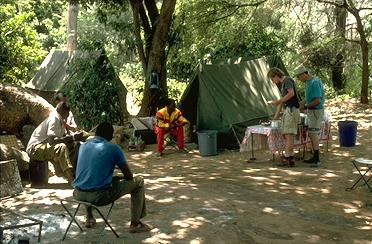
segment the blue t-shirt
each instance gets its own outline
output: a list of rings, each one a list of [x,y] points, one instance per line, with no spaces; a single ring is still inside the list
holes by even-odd
[[[79,147],[79,151],[76,172],[76,177],[73,184],[80,189],[85,190],[97,190],[107,188],[111,184],[113,172],[116,164],[117,165],[122,168],[127,162],[123,152],[119,146],[109,142],[105,139],[96,135],[94,138],[87,141]]]
[[[307,81],[305,95],[307,104],[311,103],[311,102],[317,98],[321,98],[321,102],[314,108],[318,109],[322,109],[324,106],[325,97],[324,88],[323,84],[320,78],[316,77],[312,77],[311,79]]]

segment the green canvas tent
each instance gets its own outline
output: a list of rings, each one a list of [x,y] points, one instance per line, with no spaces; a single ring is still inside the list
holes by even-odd
[[[114,70],[114,68],[106,55],[104,50],[98,51],[75,51],[70,53],[66,50],[62,50],[52,49],[40,66],[37,72],[34,76],[25,86],[29,89],[41,96],[45,98],[47,101],[51,101],[52,97],[56,94],[56,92],[60,91],[69,80],[68,68],[73,59],[78,58],[82,58],[87,59],[88,57],[89,62],[102,62],[102,57],[104,60],[104,62],[109,64],[105,68]],[[126,96],[127,91],[120,79],[115,73],[116,77],[115,78],[120,85],[122,92]]]
[[[128,116],[126,102],[127,90],[117,74],[116,75],[115,69],[108,58],[104,49],[97,51],[87,51],[79,50],[71,52],[64,50],[52,50],[43,61],[34,77],[25,85],[27,89],[31,90],[51,103],[53,96],[63,88],[70,80],[69,71],[68,73],[69,66],[74,59],[82,59],[90,63],[92,66],[96,64],[105,68],[105,74],[113,74],[113,76],[110,75],[111,82],[118,84],[119,88],[117,92],[121,108],[120,115],[123,122]]]
[[[273,116],[275,109],[272,105],[268,105],[267,101],[280,98],[280,92],[277,86],[270,81],[266,76],[270,67],[278,67],[287,72],[280,58],[271,56],[245,61],[240,59],[235,61],[227,60],[226,62],[216,61],[211,64],[199,64],[197,71],[191,80],[180,101],[180,108],[186,118],[190,120],[191,124],[196,125],[197,131],[208,130],[216,130],[219,132],[218,141],[219,147],[229,147],[229,144],[237,144],[237,141],[232,133],[232,128],[235,132],[240,142],[244,136],[245,128],[250,125],[258,124],[259,122]]]

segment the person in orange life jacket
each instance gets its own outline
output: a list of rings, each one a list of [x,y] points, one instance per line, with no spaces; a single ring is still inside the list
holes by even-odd
[[[157,156],[162,156],[164,148],[164,138],[165,134],[169,133],[172,135],[177,137],[177,142],[179,150],[185,152],[184,145],[184,141],[183,126],[189,122],[183,117],[181,112],[178,108],[177,110],[175,102],[173,99],[167,99],[165,107],[156,112],[156,117],[155,132],[157,135]]]

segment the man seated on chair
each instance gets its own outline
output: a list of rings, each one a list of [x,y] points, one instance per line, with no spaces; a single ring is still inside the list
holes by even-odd
[[[87,140],[84,144],[80,146],[76,174],[76,178],[74,182],[75,189],[73,195],[76,200],[88,202],[98,206],[103,206],[111,203],[118,199],[125,194],[131,194],[131,217],[130,232],[141,232],[150,230],[149,226],[139,220],[146,216],[145,194],[144,181],[142,177],[138,176],[134,177],[128,165],[124,154],[119,146],[110,142],[113,137],[113,128],[111,124],[104,122],[98,125],[94,138]],[[95,219],[93,215],[91,207],[87,207],[86,227],[90,228],[96,223]],[[115,166],[118,166],[124,176],[123,180],[113,176]]]
[[[177,144],[180,151],[185,152],[184,145],[184,139],[183,126],[189,122],[182,116],[181,110],[177,109],[174,99],[167,99],[165,107],[161,109],[156,113],[156,117],[155,132],[157,135],[157,156],[162,156],[164,149],[164,139],[165,135],[169,133],[172,136],[177,136]]]
[[[32,160],[49,161],[54,164],[56,175],[59,176],[65,176],[71,184],[74,179],[73,162],[71,159],[75,157],[69,150],[69,145],[75,141],[79,141],[83,139],[82,132],[74,135],[67,135],[63,125],[69,114],[70,109],[66,102],[62,102],[57,105],[55,110],[34,130],[27,145],[26,151]]]

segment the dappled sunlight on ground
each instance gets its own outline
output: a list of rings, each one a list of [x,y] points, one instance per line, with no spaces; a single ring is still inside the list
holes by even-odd
[[[368,107],[361,107],[351,105],[356,114],[343,115],[341,111],[346,111],[346,105],[340,103],[338,108],[331,113],[333,118],[349,118],[358,119],[358,144],[350,148],[339,147],[336,125],[332,130],[333,140],[330,144],[328,152],[322,146],[321,151],[322,164],[320,168],[310,168],[303,162],[297,160],[295,168],[283,168],[274,166],[271,153],[264,151],[257,152],[258,161],[248,163],[249,154],[230,151],[226,151],[216,156],[202,157],[195,149],[186,154],[179,153],[173,148],[166,148],[163,158],[155,157],[155,145],[147,146],[144,152],[131,152],[125,153],[133,171],[146,179],[146,188],[148,215],[144,220],[155,227],[151,232],[135,234],[128,233],[128,225],[130,218],[130,204],[129,195],[121,198],[113,209],[112,224],[120,236],[119,240],[106,228],[104,232],[103,243],[300,243],[357,243],[370,244],[372,240],[372,196],[367,187],[361,186],[352,191],[344,191],[351,186],[358,175],[350,161],[357,157],[372,158],[370,146],[372,144],[370,120],[372,110]],[[42,239],[44,244],[59,241],[67,224],[68,217],[60,205],[59,198],[71,197],[72,193],[68,186],[63,187],[59,184],[50,184],[44,189],[36,189],[26,185],[24,193],[16,197],[2,200],[1,205],[25,214],[58,218],[59,226],[51,228],[50,220],[46,225]],[[100,218],[96,227],[81,234],[75,225],[68,236],[67,243],[94,243],[98,238],[100,230],[104,225]],[[83,207],[77,215],[80,220],[85,221],[85,211]],[[102,210],[107,212],[107,206]]]

